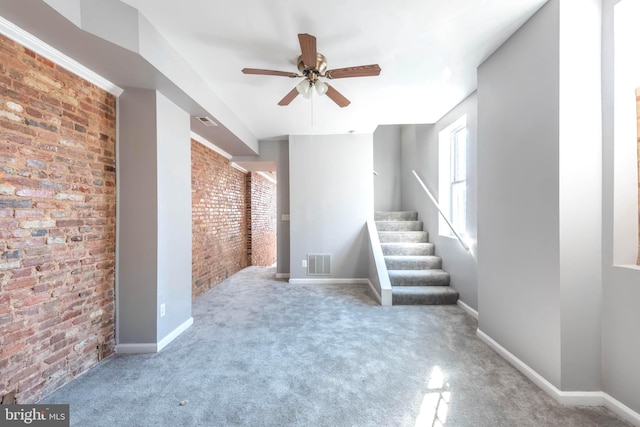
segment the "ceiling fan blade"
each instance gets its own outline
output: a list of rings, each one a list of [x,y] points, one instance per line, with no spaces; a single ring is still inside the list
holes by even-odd
[[[265,75],[275,76],[294,77],[302,77],[297,74],[298,73],[279,71],[271,70],[257,69],[249,68],[245,68],[241,70],[244,74]]]
[[[305,34],[298,34],[299,42],[300,44],[303,62],[306,67],[315,68],[317,60],[317,54],[316,39],[313,35]]]
[[[329,98],[335,102],[339,107],[343,108],[349,105],[350,101],[339,92],[331,86],[327,85],[328,88],[326,94]]]
[[[373,64],[369,65],[349,67],[339,69],[329,70],[325,72],[325,77],[330,79],[343,78],[354,77],[377,76],[381,73],[381,69],[378,64]]]
[[[277,104],[281,106],[286,106],[290,104],[298,95],[299,93],[296,87],[295,87]]]

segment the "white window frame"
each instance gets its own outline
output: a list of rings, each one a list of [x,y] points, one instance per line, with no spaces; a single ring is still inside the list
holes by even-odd
[[[468,156],[468,140],[467,117],[465,114],[439,133],[439,169],[438,202],[447,218],[461,236],[467,235],[467,224],[468,218],[467,209]],[[454,196],[456,186],[464,186],[464,201],[463,212],[454,212],[456,202]],[[439,235],[455,237],[451,229],[444,219],[440,215],[439,220]],[[465,136],[464,156],[460,157],[457,151],[456,137],[460,135],[463,131]],[[461,167],[464,174],[459,173]]]

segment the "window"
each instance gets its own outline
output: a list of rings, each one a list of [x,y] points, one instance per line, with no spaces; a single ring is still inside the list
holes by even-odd
[[[439,133],[439,203],[448,219],[459,234],[466,235],[467,215],[467,137],[466,116],[464,116]],[[454,235],[445,221],[441,217],[439,231],[441,235]]]

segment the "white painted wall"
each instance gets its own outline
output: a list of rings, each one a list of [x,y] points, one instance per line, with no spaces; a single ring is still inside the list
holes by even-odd
[[[191,163],[190,126],[190,116],[157,91],[156,93],[157,163],[157,211],[158,223],[157,236],[158,264],[157,285],[158,305],[165,303],[166,313],[163,318],[157,312],[157,340],[160,341],[191,318],[192,236]]]
[[[291,264],[290,274],[292,279],[308,278],[306,269],[301,267],[301,262],[310,253],[332,253],[332,278],[368,278],[368,255],[366,231],[366,221],[373,216],[373,134],[355,134],[350,135],[335,135],[313,136],[291,135],[289,141]]]
[[[552,0],[543,7],[484,63],[478,69],[478,296],[479,328],[557,387],[561,386],[560,272],[559,197],[559,9],[557,1]]]
[[[475,93],[467,98],[433,125],[402,125],[402,194],[402,209],[418,211],[420,220],[424,222],[425,230],[429,231],[429,241],[436,245],[436,255],[443,257],[443,269],[451,274],[451,286],[460,293],[460,299],[472,308],[477,309],[477,262],[476,258],[477,238],[477,169],[476,165],[477,149],[477,97]],[[460,244],[456,238],[438,233],[439,215],[437,208],[428,198],[411,172],[413,169],[417,172],[435,197],[438,198],[439,171],[439,132],[464,115],[467,116],[468,141],[467,166],[467,227],[468,235],[465,239],[471,250],[467,252]]]
[[[601,112],[601,0],[561,0],[560,5],[560,81],[559,104],[560,108],[559,183],[560,280],[561,298],[561,390],[597,391],[601,389],[601,330],[602,278],[601,256],[602,248],[602,143]]]
[[[374,170],[379,174],[374,176],[374,211],[396,211],[401,209],[402,203],[401,199],[402,191],[401,152],[401,143],[400,126],[392,125],[382,125],[377,127],[373,135],[374,147],[373,154]]]
[[[479,328],[562,391],[596,391],[601,389],[601,331],[600,327],[602,296],[601,251],[601,179],[600,72],[600,0],[552,0],[479,68],[478,105],[479,113],[478,142],[478,241]]]
[[[632,96],[628,91],[634,89],[619,82],[614,83],[614,8],[618,0],[603,0],[603,80],[603,221],[602,225],[603,245],[603,302],[602,325],[603,377],[603,391],[640,414],[640,365],[637,358],[640,353],[640,311],[637,306],[640,299],[640,268],[628,265],[634,258],[633,243],[637,245],[637,192],[632,172],[625,177],[623,171],[632,171],[635,165],[629,165],[634,156],[621,156],[623,152],[632,153],[635,142],[633,130],[625,132],[624,128],[633,128],[636,119],[627,111],[634,108]],[[631,12],[620,9],[615,31],[625,30],[620,18]],[[615,61],[623,60],[626,56],[624,47],[616,45]],[[637,59],[637,38],[630,57]],[[631,15],[633,26],[637,29],[638,17]],[[620,109],[626,97],[627,113]],[[633,0],[624,0],[619,3],[625,7],[624,3],[638,3]],[[629,223],[628,217],[634,216],[636,220]],[[619,36],[616,42],[624,40]],[[614,121],[614,103],[616,112]]]

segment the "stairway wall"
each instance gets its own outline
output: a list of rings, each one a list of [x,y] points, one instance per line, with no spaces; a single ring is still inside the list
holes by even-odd
[[[450,273],[452,286],[460,293],[460,300],[476,310],[477,306],[477,235],[477,94],[473,93],[436,123],[432,125],[401,125],[402,210],[418,211],[420,219],[424,221],[425,228],[430,234],[430,241],[436,245],[436,255],[443,257],[443,269]],[[446,235],[441,236],[438,231],[439,223],[439,213],[417,182],[410,170],[415,169],[436,198],[438,198],[439,150],[438,133],[465,114],[467,115],[468,141],[468,195],[467,218],[468,240],[471,248],[470,252],[465,251],[456,239]]]
[[[401,127],[396,125],[379,125],[373,135],[374,146],[373,157],[374,164],[373,166],[378,175],[374,177],[374,211],[398,211],[402,209],[402,180],[401,157],[401,144],[400,137]]]

